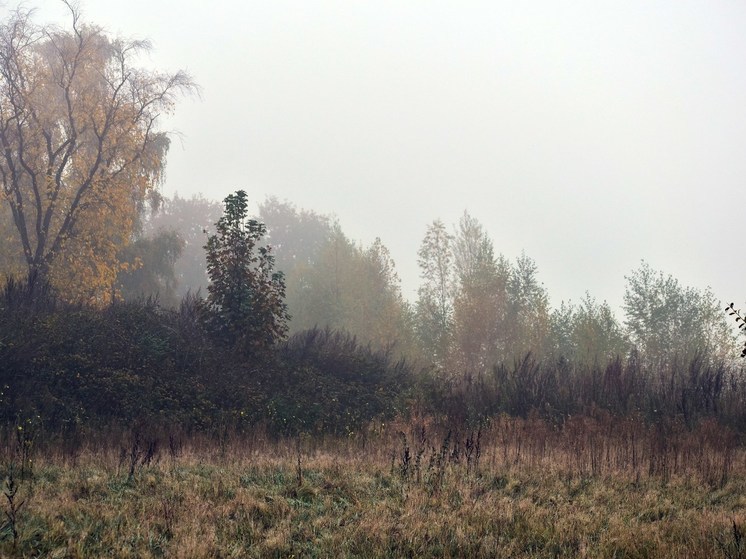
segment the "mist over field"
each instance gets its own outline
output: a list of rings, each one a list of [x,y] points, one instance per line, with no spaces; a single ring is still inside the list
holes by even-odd
[[[743,557],[746,539],[745,475],[746,391],[740,209],[744,201],[746,6],[736,2],[461,2],[204,2],[161,0],[62,2],[0,6],[0,553],[4,557],[432,557]]]
[[[746,8],[737,2],[574,2],[570,5],[547,2],[383,2],[343,5],[336,2],[223,2],[219,9],[199,2],[99,0],[81,5],[84,16],[115,35],[151,39],[156,49],[142,61],[156,68],[186,69],[201,87],[201,97],[185,99],[162,126],[176,132],[169,155],[164,191],[187,196],[200,192],[218,202],[235,189],[246,189],[255,205],[271,195],[323,214],[335,214],[349,237],[368,245],[378,236],[391,251],[408,299],[415,299],[420,278],[415,256],[428,223],[437,218],[452,225],[466,209],[483,224],[499,252],[513,259],[524,251],[536,260],[553,305],[581,299],[587,290],[617,310],[622,306],[625,278],[643,260],[692,286],[710,288],[725,302],[745,300],[739,278],[746,270],[738,257],[745,165],[740,149],[746,138],[746,110],[743,106]],[[39,18],[60,23],[67,20],[63,4],[50,2],[39,7]]]

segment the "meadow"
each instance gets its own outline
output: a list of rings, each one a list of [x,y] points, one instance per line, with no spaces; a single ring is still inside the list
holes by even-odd
[[[34,433],[30,425],[6,429],[3,460],[4,487],[1,556],[65,558],[100,557],[128,558],[301,557],[529,557],[641,558],[646,557],[733,558],[746,556],[746,454],[733,433],[709,420],[690,430],[675,420],[652,425],[636,417],[617,418],[601,411],[553,423],[534,415],[522,420],[503,415],[477,426],[441,424],[428,417],[372,424],[355,435],[277,438],[260,428],[236,431],[227,428],[209,435],[152,429],[140,424],[129,430],[99,431],[68,438]]]

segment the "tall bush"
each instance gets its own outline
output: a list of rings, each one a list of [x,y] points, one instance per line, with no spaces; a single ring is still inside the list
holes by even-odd
[[[225,198],[225,212],[216,225],[216,233],[210,236],[205,247],[207,254],[207,271],[211,282],[208,288],[208,321],[221,340],[245,352],[252,353],[257,350],[266,349],[285,337],[289,318],[285,302],[285,286],[283,273],[273,271],[274,263],[271,247],[262,245],[262,240],[266,233],[266,227],[258,221],[248,218],[248,205],[246,191],[239,190]]]

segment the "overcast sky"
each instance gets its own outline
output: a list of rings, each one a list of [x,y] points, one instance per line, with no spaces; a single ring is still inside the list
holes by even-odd
[[[84,17],[115,35],[151,39],[155,48],[146,63],[165,70],[187,69],[202,88],[201,99],[185,99],[163,127],[181,133],[170,151],[165,192],[185,195],[200,192],[217,200],[242,187],[258,202],[271,194],[305,208],[336,215],[347,235],[368,245],[378,235],[393,253],[406,295],[412,299],[419,281],[416,254],[427,225],[437,217],[454,224],[465,209],[482,222],[499,252],[513,259],[523,250],[535,260],[554,307],[567,298],[576,301],[586,292],[619,307],[627,275],[645,259],[654,268],[673,274],[683,284],[703,288],[709,285],[723,302],[746,302],[746,261],[742,243],[746,198],[746,4],[743,0],[501,1],[322,1],[86,0],[81,5]],[[60,1],[44,0],[38,19],[64,22],[66,10]]]

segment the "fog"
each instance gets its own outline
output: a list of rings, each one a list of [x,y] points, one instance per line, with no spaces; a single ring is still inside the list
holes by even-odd
[[[689,286],[710,287],[723,302],[746,300],[741,278],[746,271],[741,252],[746,133],[746,4],[737,1],[517,2],[446,2],[224,1],[216,4],[183,0],[90,0],[81,4],[84,19],[122,36],[151,39],[155,48],[146,63],[158,68],[188,70],[203,89],[200,98],[185,99],[162,125],[176,133],[169,156],[165,193],[202,194],[218,200],[241,187],[259,204],[268,194],[321,213],[335,213],[348,236],[367,244],[379,236],[395,258],[405,295],[413,300],[419,282],[416,253],[428,223],[437,218],[454,224],[465,209],[484,224],[498,251],[511,259],[524,251],[538,263],[540,276],[555,305],[562,300],[578,300],[586,291],[617,308],[621,303],[626,276],[643,259]],[[39,19],[64,22],[68,12],[63,3],[45,2]]]

